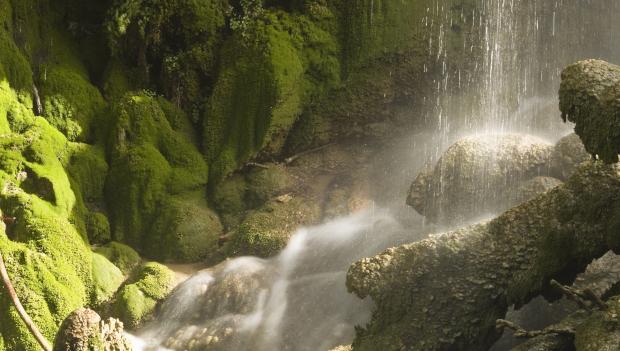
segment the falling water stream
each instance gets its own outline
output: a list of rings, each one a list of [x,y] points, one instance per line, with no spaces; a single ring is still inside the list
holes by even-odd
[[[562,68],[569,63],[586,58],[601,58],[620,63],[620,20],[620,0],[424,0],[429,4],[422,25],[428,33],[429,56],[442,71],[432,96],[436,99],[423,118],[433,122],[430,129],[394,143],[398,148],[388,150],[391,160],[383,160],[385,183],[391,185],[392,201],[377,201],[383,209],[372,209],[314,227],[298,229],[286,248],[276,257],[269,259],[246,257],[232,259],[196,274],[180,285],[163,305],[156,319],[137,333],[133,340],[137,350],[182,350],[194,347],[211,350],[269,350],[324,351],[341,344],[349,344],[354,336],[354,326],[368,322],[373,305],[371,301],[358,299],[345,290],[346,271],[351,263],[363,257],[371,256],[389,247],[421,239],[428,229],[419,221],[404,220],[402,216],[416,216],[410,211],[402,211],[408,185],[426,162],[436,160],[451,143],[465,135],[514,132],[536,135],[552,142],[570,132],[570,126],[561,123],[557,106],[557,92]],[[465,58],[470,62],[462,67],[453,63]],[[458,60],[453,55],[455,47],[462,53]],[[420,118],[420,111],[411,111],[412,118]],[[455,33],[460,33],[461,42],[454,43]],[[374,11],[380,11],[378,4],[370,3]],[[388,179],[400,173],[402,179]],[[389,167],[407,168],[407,172]]]

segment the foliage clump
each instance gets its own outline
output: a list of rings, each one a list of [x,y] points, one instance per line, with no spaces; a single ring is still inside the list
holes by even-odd
[[[114,314],[129,328],[135,329],[152,317],[157,303],[163,300],[171,291],[173,287],[174,273],[164,266],[155,262],[150,262],[143,265],[135,275],[130,279],[129,283],[123,286],[117,293],[113,307]]]
[[[206,201],[207,165],[194,145],[183,134],[172,129],[158,99],[147,93],[129,93],[112,108],[115,121],[108,147],[110,170],[106,185],[106,199],[110,210],[112,235],[115,240],[127,243],[148,257],[166,260],[195,261],[208,255],[209,248],[222,231],[218,217],[209,211]]]

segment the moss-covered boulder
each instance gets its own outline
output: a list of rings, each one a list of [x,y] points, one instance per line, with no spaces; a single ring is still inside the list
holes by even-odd
[[[247,183],[246,202],[250,207],[259,207],[270,199],[291,189],[294,183],[294,179],[288,172],[285,166],[281,165],[271,164],[267,168],[257,167],[251,170],[246,176]]]
[[[586,151],[584,146],[578,135],[573,133],[564,137],[557,142],[551,155],[551,174],[555,177],[562,180],[566,180],[573,174],[580,164],[592,158],[591,155]]]
[[[313,224],[320,219],[321,211],[317,202],[299,195],[287,201],[273,199],[258,209],[250,211],[244,220],[239,226],[228,244],[228,255],[250,255],[262,257],[268,257],[276,254],[285,247],[295,230],[303,226]]]
[[[223,44],[222,55],[237,58],[224,63],[220,68],[213,92],[208,101],[204,116],[204,143],[206,155],[210,161],[212,182],[217,183],[260,152],[269,155],[277,155],[282,149],[289,131],[300,114],[306,99],[329,86],[334,86],[339,80],[340,67],[337,58],[337,43],[335,37],[305,16],[288,14],[282,11],[266,11],[256,18],[249,19],[247,35],[237,34]]]
[[[115,265],[125,275],[129,275],[135,268],[139,266],[141,259],[138,253],[130,247],[121,243],[115,242],[111,242],[103,246],[95,248],[95,253],[102,255]]]
[[[206,188],[208,173],[207,165],[194,145],[181,133],[171,127],[166,113],[158,99],[146,93],[129,93],[114,107],[115,125],[108,146],[108,153],[111,160],[109,173],[106,183],[106,197],[110,212],[112,236],[115,240],[127,243],[148,257],[164,260],[195,261],[208,255],[210,248],[222,230],[219,220],[207,207]]]
[[[8,226],[0,228],[0,249],[4,255],[9,275],[26,310],[48,339],[52,340],[60,323],[73,310],[90,302],[95,290],[92,271],[93,267],[92,255],[86,238],[79,233],[70,221],[73,209],[77,202],[76,194],[72,190],[71,183],[65,167],[71,154],[70,142],[43,118],[35,117],[30,107],[24,105],[5,80],[0,85],[0,125],[4,137],[0,139],[0,207],[2,216],[11,219]],[[5,350],[38,350],[39,346],[19,317],[6,294],[0,294],[0,330]]]
[[[553,146],[534,137],[506,134],[468,137],[456,142],[444,153],[434,167],[429,167],[418,176],[412,185],[406,202],[433,223],[456,224],[507,209],[518,203],[517,190],[523,182],[533,177],[546,174]]]
[[[120,319],[128,328],[135,329],[152,317],[156,306],[161,301],[169,294],[173,287],[174,277],[174,273],[164,266],[157,263],[151,262],[143,265],[130,280],[128,284],[124,285],[117,293],[112,308],[112,313]]]
[[[597,155],[607,163],[618,162],[618,155],[620,151],[620,135],[618,123],[620,112],[620,67],[600,60],[584,60],[569,66],[562,72],[562,81],[560,89],[560,107],[563,119],[575,123],[575,133],[580,136],[587,151],[593,155]]]
[[[124,276],[120,269],[117,267],[104,256],[100,254],[94,253],[92,259],[93,294],[92,299],[93,305],[97,306],[109,300],[114,294],[123,282],[124,280]]]
[[[247,183],[244,176],[240,174],[234,174],[218,184],[211,192],[211,196],[214,208],[217,210],[225,227],[229,229],[233,228],[239,225],[243,218],[248,207],[245,199],[247,188]]]

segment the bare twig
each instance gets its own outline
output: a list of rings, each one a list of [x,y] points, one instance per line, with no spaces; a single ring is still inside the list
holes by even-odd
[[[2,278],[4,285],[13,304],[17,310],[20,317],[26,325],[39,344],[40,344],[44,351],[51,351],[52,349],[49,342],[41,333],[36,325],[29,316],[23,307],[9,278],[3,258],[0,252],[0,274]]]
[[[328,147],[334,144],[335,143],[329,143],[313,149],[303,151],[297,154],[293,155],[289,157],[284,160],[285,164],[289,164],[296,160],[298,158],[305,155],[319,151]]]
[[[596,306],[602,310],[606,310],[608,307],[606,303],[590,289],[579,290],[568,286],[564,286],[555,280],[551,280],[550,285],[555,288],[561,292],[569,299],[577,303],[581,308],[590,310],[594,304]]]
[[[263,164],[255,162],[250,162],[246,163],[246,166],[255,167],[266,169],[269,169],[270,167],[270,166]]]
[[[537,337],[542,335],[557,334],[565,334],[572,335],[576,332],[570,328],[548,327],[542,330],[528,331],[514,323],[507,320],[499,319],[496,322],[496,327],[499,329],[507,328],[514,331],[514,336],[518,338],[532,338]]]

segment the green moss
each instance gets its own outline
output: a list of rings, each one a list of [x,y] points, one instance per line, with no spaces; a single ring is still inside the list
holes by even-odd
[[[207,180],[208,168],[202,156],[187,138],[181,133],[172,129],[158,99],[144,93],[126,95],[113,109],[116,121],[108,148],[111,160],[111,165],[106,187],[106,197],[110,210],[113,239],[125,242],[152,258],[189,261],[205,255],[196,251],[211,245],[211,237],[215,235],[213,228],[219,224],[216,217],[208,210],[204,191]],[[191,211],[203,212],[204,216],[191,215]],[[206,231],[199,236],[195,228]]]
[[[115,306],[115,314],[130,329],[136,328],[151,316],[158,302],[145,296],[143,292],[135,285],[127,285],[121,289],[120,294],[117,298]]]
[[[249,172],[246,177],[247,181],[247,186],[246,201],[251,206],[257,207],[263,204],[271,198],[284,192],[292,186],[293,182],[291,175],[287,172],[286,168],[280,165],[270,165],[270,167],[266,169],[262,168],[256,168]]]
[[[227,0],[191,0],[149,1],[124,0],[115,2],[106,25],[112,47],[116,56],[134,66],[138,66],[144,80],[156,86],[172,101],[186,110],[193,120],[197,121],[204,96],[209,94],[218,59],[218,51],[227,21],[226,16],[231,8]]]
[[[135,276],[131,278],[131,283],[123,286],[117,294],[113,308],[115,315],[124,322],[127,327],[132,328],[136,328],[152,317],[155,308],[158,302],[164,299],[171,292],[174,278],[174,273],[164,266],[157,263],[151,262],[142,266],[140,270]]]
[[[97,203],[101,203],[103,199],[105,180],[108,170],[108,166],[105,159],[104,151],[101,147],[84,144],[71,144],[71,155],[67,167],[67,171],[77,187],[86,202]]]
[[[151,228],[151,235],[143,245],[147,252],[156,252],[162,260],[178,262],[196,262],[207,258],[216,252],[218,240],[223,231],[222,225],[217,215],[209,209],[203,191],[181,195],[171,196],[162,206],[161,215],[154,219]]]
[[[212,194],[212,200],[214,207],[218,212],[220,214],[222,222],[226,228],[230,229],[239,225],[244,215],[246,208],[246,204],[245,197],[247,189],[247,185],[244,177],[238,174],[234,174],[218,185],[214,190]]]
[[[68,66],[50,66],[42,79],[41,91],[44,115],[52,125],[65,134],[69,140],[93,140],[91,129],[97,127],[98,120],[105,107],[105,103],[98,89],[91,84],[81,68]]]
[[[320,218],[320,208],[310,200],[299,197],[295,197],[286,203],[275,200],[270,202],[258,209],[250,212],[238,228],[229,244],[228,249],[230,255],[253,255],[261,257],[268,257],[278,253],[287,244],[290,237],[299,227],[315,223]]]
[[[128,275],[141,263],[141,259],[137,252],[128,246],[117,242],[110,242],[104,246],[96,248],[95,252],[104,256],[123,272],[123,274]]]
[[[117,60],[111,60],[104,72],[102,82],[103,80],[102,88],[104,97],[109,101],[119,101],[126,93],[137,89],[137,82],[135,78],[136,74],[122,63]]]
[[[93,294],[91,300],[94,306],[97,306],[109,300],[113,296],[124,280],[124,276],[120,269],[110,262],[107,258],[94,252],[92,262],[93,288]]]
[[[206,156],[215,165],[211,170],[212,182],[217,183],[261,151],[268,154],[278,154],[282,149],[286,135],[301,112],[304,104],[320,91],[328,89],[339,81],[336,42],[329,34],[303,16],[294,16],[278,11],[268,14],[254,25],[255,43],[249,43],[240,35],[234,37],[224,45],[222,56],[238,58],[224,64],[221,68],[213,93],[208,102],[205,115],[204,141]]]
[[[620,323],[617,318],[620,308],[620,298],[616,296],[611,298],[608,302],[609,309],[605,311],[596,311],[577,328],[575,335],[575,347],[577,351],[596,350],[614,350],[620,348]]]
[[[91,243],[100,244],[109,242],[111,239],[110,225],[108,219],[104,213],[98,212],[90,212],[87,218],[86,224],[86,228],[90,244]]]

